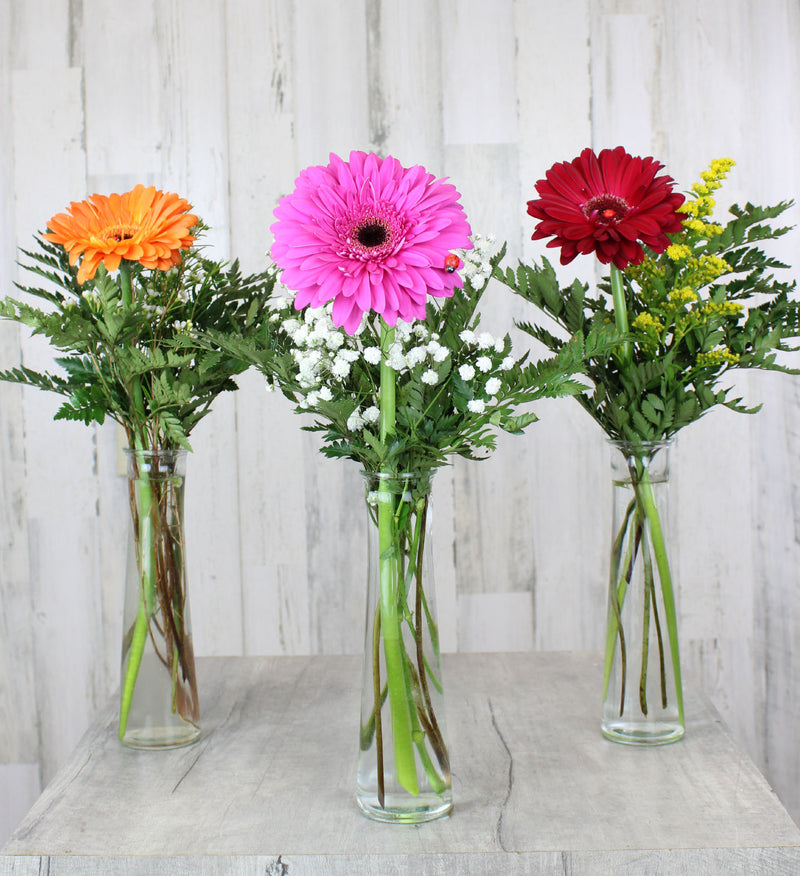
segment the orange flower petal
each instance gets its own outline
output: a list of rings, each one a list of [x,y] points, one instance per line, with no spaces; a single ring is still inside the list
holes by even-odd
[[[175,194],[137,184],[129,193],[108,195],[94,194],[85,200],[71,203],[67,212],[54,215],[48,222],[48,233],[43,235],[44,239],[62,245],[69,254],[72,266],[83,255],[78,275],[78,283],[92,279],[101,260],[109,271],[117,270],[122,259],[138,262],[148,269],[157,267],[164,270],[181,262],[180,250],[189,248],[196,239],[187,232],[198,222],[198,216],[188,212],[191,208],[189,202]]]
[[[92,280],[101,260],[100,256],[96,253],[92,253],[89,257],[83,259],[79,268],[77,280],[80,285],[87,280]]]
[[[111,253],[103,256],[102,260],[107,270],[112,271],[117,270],[122,259],[121,255],[117,253]]]

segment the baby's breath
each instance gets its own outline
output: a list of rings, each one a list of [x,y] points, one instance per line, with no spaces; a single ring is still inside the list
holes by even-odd
[[[384,333],[377,318],[364,317],[355,336],[336,329],[331,320],[332,304],[298,313],[282,302],[270,310],[280,318],[272,322],[278,351],[276,373],[282,392],[295,400],[298,410],[313,414],[313,424],[303,427],[324,433],[323,454],[357,459],[367,470],[377,471],[389,465],[404,471],[421,471],[443,464],[453,452],[472,458],[493,448],[497,428],[516,432],[535,419],[531,413],[516,414],[516,406],[547,394],[556,395],[574,391],[568,377],[576,358],[542,371],[531,365],[525,375],[510,351],[511,339],[480,331],[477,304],[503,252],[493,254],[494,238],[476,236],[474,250],[458,252],[465,286],[446,299],[429,299],[427,321],[408,323],[399,320],[390,332]],[[395,399],[395,431],[385,443],[381,441],[381,370],[384,364],[394,373]]]
[[[460,365],[458,371],[459,374],[463,380],[468,381],[472,380],[475,375],[475,368],[471,363],[465,363]]]

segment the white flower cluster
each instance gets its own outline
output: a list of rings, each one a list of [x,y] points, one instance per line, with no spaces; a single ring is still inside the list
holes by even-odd
[[[306,308],[300,315],[291,309],[291,300],[284,296],[274,296],[269,305],[271,311],[270,322],[280,322],[280,328],[291,340],[293,347],[291,353],[297,368],[297,379],[300,386],[309,391],[300,403],[302,407],[313,408],[320,401],[331,401],[334,395],[328,384],[322,385],[326,378],[333,377],[340,383],[348,378],[353,364],[361,355],[357,350],[346,347],[347,337],[345,332],[334,325],[331,316],[332,304],[322,308]]]
[[[373,374],[382,361],[382,351],[373,339],[364,344],[360,338],[365,325],[352,337],[332,322],[332,305],[295,312],[289,291],[274,295],[269,305],[271,311],[270,320],[290,340],[290,353],[296,367],[296,380],[302,392],[297,394],[298,407],[308,410],[338,398],[352,397],[354,407],[346,422],[348,431],[357,432],[374,427],[380,420],[377,392],[378,380],[367,379],[375,394],[365,398],[363,383],[357,393],[348,383],[354,364],[361,360],[361,368]],[[467,410],[480,415],[497,402],[503,387],[502,373],[512,369],[516,361],[508,350],[506,338],[496,338],[488,332],[462,331],[456,343],[448,345],[442,342],[441,335],[421,322],[407,323],[398,319],[392,341],[385,351],[385,363],[395,372],[428,387],[437,387],[454,370],[467,386]],[[476,278],[486,282],[492,272],[489,253],[495,237],[474,236],[475,249],[464,253],[465,275],[477,286]]]
[[[459,366],[458,374],[465,383],[472,384],[473,397],[467,404],[467,408],[471,413],[481,414],[485,412],[486,408],[497,403],[497,394],[502,388],[502,379],[496,374],[512,369],[516,361],[512,355],[506,353],[506,342],[504,338],[496,338],[488,332],[478,334],[470,330],[464,330],[459,335],[460,340],[464,343],[466,352],[470,355],[459,357],[469,359]]]
[[[439,380],[439,374],[435,366],[444,362],[452,352],[440,343],[440,336],[435,332],[430,332],[423,323],[409,324],[399,320],[395,327],[395,340],[387,350],[387,365],[396,372],[402,373],[422,365],[428,365],[421,378],[424,383],[435,386]],[[364,352],[365,359],[371,364],[378,364],[380,360],[380,350],[376,347],[369,347]]]
[[[169,319],[170,313],[176,301],[187,302],[188,294],[185,289],[181,288],[176,292],[175,298],[166,304],[161,302],[158,291],[145,286],[141,289],[141,297],[137,297],[135,304],[136,308],[149,318],[154,325],[159,324],[171,329],[175,332],[190,335],[194,335],[194,327],[191,320],[173,320],[170,327]],[[81,296],[90,306],[94,312],[99,314],[103,308],[103,303],[97,289],[93,286],[88,286],[80,291]],[[117,311],[122,310],[124,306],[121,297],[117,297],[114,306]],[[76,302],[73,306],[77,308],[80,305]]]
[[[475,287],[481,287],[489,280],[492,270],[490,259],[497,238],[492,234],[485,236],[477,233],[470,236],[474,247],[470,250],[456,251],[464,263],[460,271],[464,279],[469,281]]]
[[[496,338],[488,332],[476,333],[470,330],[464,330],[458,335],[463,347],[452,350],[442,344],[439,335],[420,323],[409,325],[398,321],[395,331],[395,340],[387,352],[387,364],[398,373],[420,368],[416,373],[423,385],[436,386],[442,378],[436,366],[449,358],[461,364],[456,365],[460,378],[469,385],[474,397],[466,404],[471,413],[483,414],[488,407],[497,403],[497,395],[502,387],[502,380],[499,374],[511,369],[517,360],[511,355],[506,353],[506,339]],[[370,347],[364,350],[364,358],[372,364],[380,363],[380,350],[376,347]],[[357,409],[353,415],[353,428],[362,428],[364,424],[359,420],[360,414]]]
[[[88,286],[81,289],[81,297],[95,310],[99,312],[101,308],[102,304],[99,293],[97,291],[93,286]],[[121,300],[117,306],[121,308]],[[76,308],[79,306],[76,302],[75,306]]]
[[[380,418],[380,409],[375,405],[371,405],[363,410],[357,407],[349,416],[347,422],[347,428],[353,431],[360,431],[366,426],[373,425],[377,423]]]
[[[144,285],[143,291],[143,300],[141,306],[142,311],[146,314],[160,321],[167,315],[169,310],[177,303],[186,303],[189,299],[189,291],[185,286],[181,285],[172,291],[168,300],[164,300],[164,290],[154,289]]]

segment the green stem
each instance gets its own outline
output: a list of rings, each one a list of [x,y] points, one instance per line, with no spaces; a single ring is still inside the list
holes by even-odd
[[[412,554],[415,558],[415,630],[417,666],[420,688],[424,701],[419,711],[427,719],[427,733],[445,777],[449,779],[450,773],[449,755],[435,714],[427,681],[427,674],[423,643],[423,558],[425,543],[425,533],[428,504],[427,498],[418,513]],[[444,789],[444,785],[432,765],[429,765],[423,757],[423,765],[434,789],[438,794]],[[424,749],[424,738],[418,746]]]
[[[421,595],[422,605],[425,615],[432,647],[437,663],[440,659],[440,650],[438,633],[438,629],[429,607],[423,590]],[[439,694],[443,694],[443,687],[435,672],[431,667],[426,657],[425,664],[428,672],[428,676]]]
[[[666,709],[668,704],[665,662],[664,647],[663,637],[657,605],[655,586],[655,582],[651,579],[652,598],[653,618],[655,626],[657,639],[659,659],[660,684],[662,709]]]
[[[389,704],[391,715],[395,770],[398,782],[411,794],[419,795],[419,789],[413,742],[410,692],[402,634],[403,613],[400,608],[401,584],[399,577],[399,559],[395,538],[395,502],[397,498],[382,480],[378,486],[378,503],[380,612],[381,634],[384,644]],[[395,400],[395,372],[387,365],[387,351],[394,339],[394,330],[381,321],[380,414],[380,436],[384,447],[394,433],[396,417]],[[382,472],[391,476],[391,470]]]
[[[395,401],[396,387],[396,378],[394,370],[389,367],[387,360],[388,347],[394,342],[395,330],[389,327],[381,320],[381,344],[380,387],[380,434],[381,442],[385,445],[388,438],[395,434],[396,414],[396,405]]]
[[[625,564],[626,574],[620,572],[622,549],[625,544],[630,520],[636,505],[635,497],[628,504],[625,515],[612,547],[612,556],[609,585],[609,599],[612,611],[608,623],[605,653],[604,672],[603,699],[606,700],[617,637],[620,641],[623,678],[622,688],[624,700],[626,661],[626,648],[621,619],[621,612],[630,579],[633,562],[633,549],[634,539],[628,537]]]
[[[123,308],[127,311],[130,310],[132,302],[132,283],[131,279],[130,266],[124,258],[120,263],[119,270],[119,277]]]
[[[131,486],[131,510],[133,517],[135,547],[138,573],[140,578],[138,609],[122,689],[119,723],[119,738],[123,739],[126,732],[132,699],[148,635],[150,620],[155,610],[155,547],[153,538],[152,505],[153,500],[149,477],[141,478],[141,460],[137,452],[147,450],[148,446],[145,431],[146,416],[141,380],[138,375],[131,381],[130,394],[132,404],[131,419],[135,425],[129,434],[135,458],[134,463],[135,478]],[[132,308],[133,296],[130,266],[124,259],[119,266],[119,281],[123,308],[127,311]]]
[[[415,709],[411,711],[412,727],[412,737],[416,745],[421,764],[427,776],[434,793],[440,794],[448,787],[445,779],[440,776],[428,752],[426,745],[426,738],[430,740],[445,775],[449,780],[449,762],[446,749],[443,744],[436,741],[440,737],[438,726],[434,727],[430,719],[434,716],[426,712],[421,686],[421,680],[416,668],[409,658],[406,664],[408,679],[414,694]]]
[[[647,694],[647,677],[649,654],[650,617],[652,605],[651,598],[654,594],[654,582],[652,562],[648,545],[646,534],[642,541],[642,552],[644,572],[644,583],[642,625],[642,646],[639,691],[640,708],[644,716],[648,715]]]
[[[136,449],[146,449],[147,445],[144,436],[146,420],[143,392],[141,382],[141,378],[138,374],[131,380],[130,393],[133,406],[131,413],[131,419],[135,426],[133,430],[137,440]],[[123,258],[119,267],[119,282],[123,308],[126,312],[133,308],[133,295],[130,265]]]
[[[135,439],[134,456],[135,476],[130,486],[137,571],[139,575],[138,608],[122,689],[119,722],[119,739],[123,739],[126,732],[132,699],[149,631],[149,622],[155,610],[155,566],[152,512],[153,500],[149,477],[142,478],[141,466],[142,460],[137,451],[144,450],[141,437],[137,435]]]
[[[612,295],[616,326],[620,333],[629,334],[629,328],[622,273],[616,265],[611,264],[610,276]],[[622,346],[622,362],[625,366],[630,363],[632,354],[630,340],[625,340]]]
[[[378,784],[378,801],[382,809],[385,805],[385,787],[383,742],[381,712],[383,702],[380,679],[380,609],[376,613],[373,630],[373,646],[372,650],[374,699],[373,714],[375,731]]]
[[[380,680],[379,662],[380,658],[379,641],[379,608],[376,614],[377,631],[373,636],[372,656],[373,680],[373,696],[374,704],[366,722],[362,725],[360,733],[360,751],[368,751],[375,737],[377,744],[376,728],[380,721],[380,712],[388,695],[388,689],[385,685],[377,691],[377,700],[375,696],[375,688],[374,679]],[[382,734],[380,743],[382,747]],[[382,762],[382,754],[379,761]]]
[[[676,696],[680,723],[684,724],[684,712],[678,641],[676,608],[671,576],[663,532],[648,471],[645,466],[639,485],[638,494],[646,517],[648,521],[652,540],[653,552],[655,556],[663,596],[668,636],[675,680]]]

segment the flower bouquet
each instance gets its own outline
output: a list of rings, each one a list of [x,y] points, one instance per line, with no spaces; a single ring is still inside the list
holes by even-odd
[[[547,246],[561,248],[561,264],[568,264],[580,253],[595,253],[600,263],[612,265],[595,298],[580,281],[560,289],[555,270],[548,261],[495,272],[499,279],[550,317],[563,332],[555,334],[539,323],[519,326],[556,354],[568,343],[563,337],[582,336],[591,327],[616,341],[616,346],[588,354],[585,371],[595,387],[575,396],[608,436],[616,451],[612,463],[615,494],[614,533],[611,550],[608,621],[604,665],[603,733],[611,740],[634,743],[671,742],[684,735],[684,719],[674,587],[664,526],[668,446],[674,435],[716,405],[752,414],[722,381],[732,368],[788,369],[776,361],[776,352],[790,349],[784,341],[800,334],[800,312],[789,296],[795,286],[776,280],[770,271],[787,267],[761,249],[761,242],[782,236],[789,229],[769,224],[792,204],[785,201],[773,207],[733,206],[727,225],[713,221],[714,197],[734,162],[715,159],[687,198],[673,191],[673,181],[652,158],[633,157],[620,147],[595,154],[588,148],[571,162],[555,164],[535,186],[540,197],[528,203],[528,213],[539,220],[532,239],[551,238]],[[630,682],[630,667],[639,663],[638,683]]]
[[[126,602],[119,735],[124,743],[142,748],[184,744],[198,737],[199,706],[186,591],[183,528],[183,477],[189,435],[220,392],[237,388],[233,377],[248,366],[216,347],[196,340],[203,331],[255,338],[265,323],[273,279],[265,274],[243,277],[235,261],[230,267],[205,258],[195,244],[202,227],[187,201],[175,195],[139,185],[123,195],[94,195],[50,219],[36,250],[25,253],[24,269],[44,281],[44,285],[18,288],[45,303],[41,308],[9,297],[0,302],[0,316],[24,324],[65,354],[55,360],[61,371],[44,374],[23,366],[0,372],[0,379],[49,390],[66,397],[55,418],[102,423],[108,416],[124,428],[128,446],[129,490],[135,564]]]
[[[478,302],[503,252],[490,256],[488,239],[472,238],[456,189],[418,166],[406,169],[394,159],[353,151],[348,161],[331,154],[329,165],[307,168],[275,210],[273,257],[290,292],[273,298],[269,346],[233,345],[231,351],[254,362],[301,412],[314,418],[303,428],[322,433],[325,456],[355,460],[363,469],[370,540],[366,638],[357,802],[368,816],[385,821],[425,821],[448,813],[452,805],[449,759],[441,714],[442,681],[430,559],[431,484],[435,471],[454,455],[481,459],[494,447],[497,430],[518,433],[536,418],[532,412],[515,410],[525,403],[578,390],[570,375],[579,367],[583,350],[579,343],[568,345],[551,361],[535,364],[513,358],[509,336],[497,338],[479,330]]]

